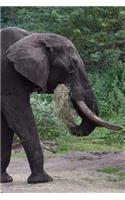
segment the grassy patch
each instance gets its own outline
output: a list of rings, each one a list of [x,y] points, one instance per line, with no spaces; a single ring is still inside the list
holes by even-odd
[[[120,168],[119,167],[109,166],[110,167],[101,168],[103,169],[99,169],[96,171],[110,174],[115,174],[119,172],[120,170]]]
[[[14,159],[21,158],[26,158],[26,155],[24,151],[19,151],[21,152],[14,152],[12,155],[13,160]]]
[[[96,129],[90,136],[86,137],[76,137],[69,134],[60,136],[61,137],[56,138],[56,141],[58,145],[57,153],[63,153],[69,151],[79,151],[96,152],[103,152],[101,151],[109,152],[120,151],[124,151],[125,149],[125,142],[124,140],[125,134],[119,133],[115,133],[108,131],[110,130],[103,129],[99,128],[101,129]]]
[[[59,145],[57,149],[57,153],[64,153],[68,151],[78,151],[95,152],[108,152],[121,151],[125,150],[125,148],[121,147],[121,145],[117,144],[107,145],[101,141],[100,143],[100,140],[94,140],[75,138],[70,137],[64,140],[62,139],[57,139],[57,141],[58,145]]]
[[[108,166],[110,167],[101,168],[103,169],[99,169],[96,171],[100,172],[112,175],[116,175],[112,177],[113,176],[108,176],[108,180],[111,181],[115,182],[118,181],[125,181],[125,171],[123,171],[120,167],[114,166]]]
[[[119,172],[118,174],[119,176],[119,180],[125,180],[125,172],[121,171],[123,172]]]

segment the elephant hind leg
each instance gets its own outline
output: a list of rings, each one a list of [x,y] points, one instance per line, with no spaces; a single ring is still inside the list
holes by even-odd
[[[11,155],[11,151],[13,138],[14,133],[12,129],[9,128],[5,118],[4,117],[2,113],[1,115],[1,173],[0,182],[4,183],[7,182],[11,182],[13,181],[12,177],[7,174],[6,170],[9,164]]]

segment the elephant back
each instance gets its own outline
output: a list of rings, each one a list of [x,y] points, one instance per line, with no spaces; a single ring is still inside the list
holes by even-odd
[[[24,37],[31,34],[31,33],[20,28],[14,27],[7,27],[9,28],[5,28],[1,29],[0,33],[1,39],[1,44],[2,56],[6,50],[13,44]]]

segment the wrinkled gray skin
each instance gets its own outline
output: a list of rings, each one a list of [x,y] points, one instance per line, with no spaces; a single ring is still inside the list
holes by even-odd
[[[6,170],[10,160],[13,136],[15,132],[20,139],[26,153],[29,163],[31,171],[31,175],[28,179],[28,183],[38,183],[52,181],[52,179],[44,170],[43,166],[44,162],[43,155],[38,136],[30,103],[30,94],[35,91],[46,93],[53,93],[53,91],[59,83],[65,83],[70,87],[71,91],[70,97],[73,104],[78,113],[83,119],[83,121],[80,126],[72,127],[71,132],[77,136],[90,134],[96,126],[91,120],[87,119],[79,109],[76,103],[76,100],[83,100],[92,111],[98,115],[98,108],[88,80],[86,76],[83,63],[77,51],[72,43],[66,38],[56,34],[48,33],[31,33],[19,28],[11,27],[9,28],[1,29],[1,41],[2,53],[1,51],[2,63],[1,75],[2,85],[1,91],[2,97],[1,101],[2,107],[2,113],[1,117],[2,123],[2,133],[1,138],[2,142],[1,153],[1,182],[12,182],[12,177],[7,174]]]

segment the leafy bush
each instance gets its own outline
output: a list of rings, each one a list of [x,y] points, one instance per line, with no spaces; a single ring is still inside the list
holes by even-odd
[[[108,118],[112,116],[110,115],[117,115],[117,114],[121,115],[125,115],[125,64],[117,61],[114,66],[114,63],[108,68],[105,70],[98,70],[97,72],[93,72],[89,73],[89,78],[95,94],[96,94],[97,100],[99,104],[100,110],[100,114]],[[111,62],[112,64],[112,59]]]
[[[40,137],[48,139],[53,139],[59,136],[61,135],[59,134],[67,134],[67,131],[60,122],[55,113],[51,95],[33,94],[31,97],[31,103],[33,110],[34,115],[36,122],[37,127]],[[48,103],[48,98],[52,100],[49,102]],[[43,97],[44,95],[44,99],[43,101]]]

